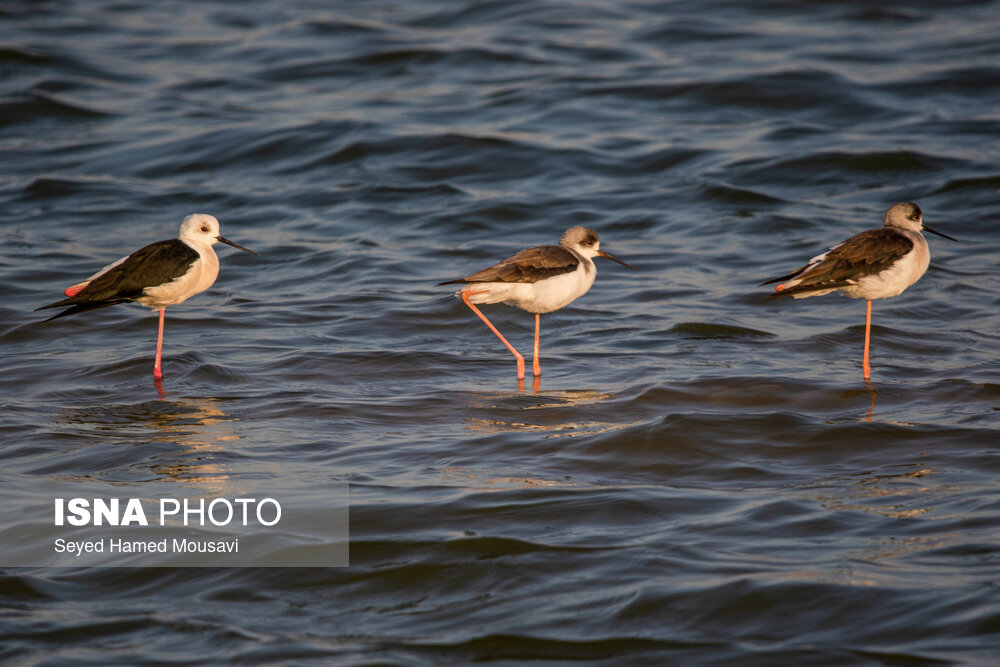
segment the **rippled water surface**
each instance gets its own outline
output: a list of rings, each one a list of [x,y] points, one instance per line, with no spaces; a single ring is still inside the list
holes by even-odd
[[[3,481],[27,494],[53,480],[226,492],[259,479],[288,495],[325,481],[350,483],[350,567],[314,569],[7,569],[0,578],[0,657],[12,664],[460,664],[480,661],[625,664],[994,664],[1000,657],[1000,465],[997,454],[1000,209],[1000,3],[994,2],[560,2],[168,2],[15,0],[0,5],[0,384]],[[512,357],[441,281],[459,277],[579,224],[598,230],[605,248],[639,270],[601,261],[594,289],[567,308],[542,317],[542,381],[519,390]],[[105,264],[152,241],[169,238],[192,211],[218,215],[224,235],[261,253],[260,259],[217,245],[223,269],[214,287],[167,312],[163,397],[150,380],[156,319],[138,305],[125,305],[44,324],[36,309]],[[919,202],[926,222],[961,242],[928,236],[933,262],[922,280],[899,297],[874,303],[871,387],[860,377],[865,303],[836,296],[771,302],[761,280],[784,273],[852,233],[879,225],[885,208],[901,199]],[[485,311],[518,348],[530,350],[533,316],[501,305]],[[5,523],[21,510],[0,508]]]

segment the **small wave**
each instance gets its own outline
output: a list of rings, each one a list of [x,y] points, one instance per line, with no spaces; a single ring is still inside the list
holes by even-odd
[[[89,178],[85,176],[60,176],[48,175],[34,178],[22,188],[21,201],[46,201],[56,198],[64,198],[74,197],[92,200],[113,201],[135,190],[135,185],[126,181],[107,178]]]
[[[755,35],[750,31],[737,29],[731,23],[713,20],[709,18],[677,17],[655,26],[640,31],[637,36],[639,40],[656,44],[680,44],[691,42],[699,45],[705,42],[737,40],[751,38]]]
[[[936,191],[932,194],[941,194],[959,190],[974,189],[985,189],[994,193],[1000,189],[1000,175],[994,176],[987,176],[975,178],[961,178],[949,180]]]
[[[44,51],[31,48],[19,45],[8,45],[0,46],[0,63],[8,63],[16,65],[29,65],[33,66],[48,65],[58,62],[58,58]]]
[[[892,92],[893,94],[913,99],[922,99],[929,95],[936,95],[944,88],[954,95],[967,95],[980,97],[984,92],[995,88],[1000,78],[1000,66],[979,66],[941,69],[916,77],[893,81],[880,85],[879,89]]]
[[[35,88],[27,94],[0,101],[0,126],[39,121],[48,118],[67,120],[77,118],[95,118],[113,116],[113,112],[95,107],[62,95]]]
[[[699,98],[711,105],[735,105],[787,111],[812,109],[823,118],[835,113],[837,118],[851,117],[866,118],[884,112],[884,108],[868,101],[863,89],[845,77],[823,70],[800,70],[796,69],[764,74],[757,74],[725,81],[700,84],[695,90]]]
[[[800,156],[744,160],[730,165],[735,169],[746,174],[739,179],[771,183],[792,179],[799,184],[806,183],[821,184],[839,180],[852,173],[866,175],[881,174],[894,180],[920,173],[934,173],[960,162],[953,158],[910,150],[892,151],[819,151]]]
[[[696,656],[700,651],[713,649],[712,655],[718,657],[718,644],[710,641],[689,641],[634,637],[609,637],[576,640],[548,638],[526,634],[500,634],[476,637],[459,642],[441,643],[424,641],[399,643],[382,641],[382,650],[411,650],[418,656],[431,657],[447,662],[458,660],[465,662],[524,662],[611,661],[607,664],[619,664],[630,661],[655,663],[670,654],[670,660],[683,661],[683,655]]]
[[[773,337],[772,333],[739,326],[727,325],[712,323],[689,322],[677,324],[667,332],[694,339],[729,339]]]
[[[448,72],[455,76],[462,71],[519,64],[536,66],[544,64],[536,58],[517,52],[485,47],[457,49],[421,48],[414,47],[379,50],[338,58],[312,58],[274,67],[266,67],[255,74],[255,78],[266,81],[283,82],[323,78],[362,75],[367,78],[378,76],[404,75],[418,69],[427,68],[437,69]]]
[[[701,189],[708,199],[729,203],[738,204],[777,204],[783,202],[780,198],[774,197],[747,189],[740,188],[727,184],[705,185]]]

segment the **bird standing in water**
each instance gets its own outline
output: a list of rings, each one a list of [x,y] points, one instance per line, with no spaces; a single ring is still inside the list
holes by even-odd
[[[528,248],[492,266],[460,279],[443,282],[438,285],[465,284],[456,294],[479,316],[513,354],[516,360],[518,381],[524,378],[524,358],[506,339],[474,304],[506,303],[535,314],[535,328],[533,358],[533,374],[540,378],[539,343],[540,314],[555,311],[567,305],[587,292],[594,282],[596,271],[592,258],[598,256],[607,258],[629,268],[633,267],[601,250],[598,234],[587,227],[577,226],[569,229],[563,234],[559,245],[547,245]]]
[[[870,379],[869,349],[872,300],[897,296],[922,277],[929,265],[930,257],[928,245],[921,231],[926,231],[951,240],[957,240],[923,225],[921,208],[911,201],[893,204],[885,214],[882,228],[863,231],[851,237],[822,254],[812,258],[806,265],[784,276],[766,281],[762,285],[780,282],[775,288],[776,293],[769,298],[788,296],[798,299],[822,295],[836,290],[852,298],[863,298],[867,300],[867,308],[863,365],[864,379]]]
[[[161,359],[165,308],[182,302],[190,297],[207,289],[215,282],[219,269],[218,259],[212,247],[218,241],[255,255],[259,254],[221,237],[218,219],[208,214],[191,214],[182,221],[178,238],[153,243],[105,267],[87,279],[68,288],[64,292],[67,298],[41,307],[35,310],[63,307],[69,307],[46,321],[78,313],[132,301],[159,311],[159,327],[153,379],[162,380]]]

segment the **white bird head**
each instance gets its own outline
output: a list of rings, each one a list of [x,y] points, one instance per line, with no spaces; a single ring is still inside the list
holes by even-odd
[[[956,239],[923,225],[922,212],[919,206],[912,202],[899,202],[890,207],[885,214],[883,223],[885,227],[893,227],[910,230],[915,232],[926,231],[951,240],[956,241]]]
[[[221,236],[219,222],[213,215],[199,214],[190,214],[184,219],[180,228],[179,239],[187,241],[210,246],[217,242],[221,242],[251,254],[258,255],[257,253],[231,241]]]
[[[591,258],[598,256],[607,258],[631,269],[635,268],[605,252],[600,249],[600,241],[598,235],[594,230],[581,226],[575,226],[565,231],[560,241],[560,245],[576,252],[584,257]]]

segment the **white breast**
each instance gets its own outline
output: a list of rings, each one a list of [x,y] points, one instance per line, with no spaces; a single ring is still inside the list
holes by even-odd
[[[211,246],[191,243],[185,240],[187,244],[199,253],[200,258],[191,265],[186,273],[170,282],[144,289],[143,296],[136,300],[141,304],[154,309],[158,309],[181,303],[190,297],[207,289],[214,284],[219,272],[219,264],[217,256]]]
[[[564,307],[587,292],[594,282],[596,271],[592,261],[585,258],[574,271],[547,278],[534,283],[474,283],[466,285],[458,294],[464,291],[472,292],[469,298],[472,303],[505,303],[533,313],[548,313]]]
[[[853,298],[878,299],[897,296],[921,278],[928,268],[930,259],[927,243],[921,234],[907,230],[899,230],[914,242],[913,249],[886,269],[878,273],[860,278],[855,285],[841,288],[841,292]]]

